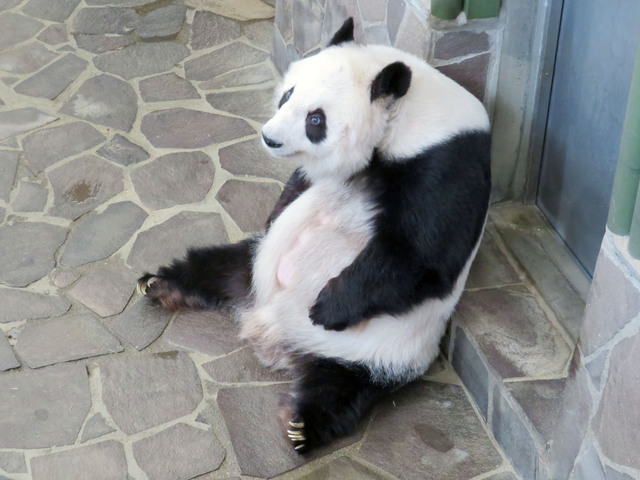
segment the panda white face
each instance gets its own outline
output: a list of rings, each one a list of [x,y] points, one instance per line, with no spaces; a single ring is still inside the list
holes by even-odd
[[[277,92],[278,103],[276,114],[263,126],[262,135],[264,145],[273,156],[290,158],[301,165],[311,180],[329,176],[333,178],[347,178],[367,165],[373,150],[382,137],[388,116],[384,101],[371,101],[371,83],[382,68],[369,61],[365,51],[355,44],[347,47],[331,47],[314,56],[292,64]]]

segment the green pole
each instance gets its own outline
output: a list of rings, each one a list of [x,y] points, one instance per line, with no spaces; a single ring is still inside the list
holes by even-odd
[[[636,60],[631,85],[622,135],[620,143],[620,149],[613,189],[607,225],[612,232],[621,235],[628,235],[633,229],[635,233],[630,240],[629,250],[638,251],[640,256],[640,210],[637,205],[638,187],[640,183],[640,45],[636,55]],[[630,245],[635,242],[633,249]],[[632,229],[632,219],[634,224]]]
[[[448,20],[455,19],[462,10],[463,8],[463,0],[432,0],[431,8],[431,12],[434,16],[439,18]]]

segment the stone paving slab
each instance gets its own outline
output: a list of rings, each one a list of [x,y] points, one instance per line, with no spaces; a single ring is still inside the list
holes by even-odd
[[[258,128],[274,108],[273,89],[278,79],[269,57],[273,33],[274,0],[5,0],[0,5],[0,256],[0,480],[199,478],[205,480],[264,478],[282,474],[285,479],[349,478],[398,479],[407,471],[434,469],[422,463],[422,455],[442,465],[452,452],[433,449],[433,438],[416,437],[405,455],[384,466],[379,457],[365,459],[362,452],[374,450],[381,417],[365,420],[356,433],[308,457],[298,457],[282,434],[278,415],[280,396],[290,388],[290,376],[264,368],[238,336],[231,314],[219,312],[167,312],[134,292],[136,276],[184,256],[188,247],[226,243],[262,229],[271,207],[295,166],[268,156],[262,147]],[[477,291],[520,283],[488,238],[475,276]],[[488,448],[485,463],[476,461],[475,450],[461,464],[459,480],[468,480],[480,470],[484,478],[507,480],[511,468],[499,458],[492,476],[493,452]],[[461,417],[438,405],[429,407],[461,430],[445,434],[451,439],[475,429],[480,417],[469,415],[469,401],[458,395]],[[459,383],[450,365],[437,364],[429,374],[435,386]],[[406,424],[422,423],[422,406],[429,395],[407,402]],[[298,35],[327,35],[327,24]],[[476,445],[479,452],[493,441],[485,435]],[[384,18],[385,10],[372,14],[371,22]],[[412,464],[401,468],[400,459]]]

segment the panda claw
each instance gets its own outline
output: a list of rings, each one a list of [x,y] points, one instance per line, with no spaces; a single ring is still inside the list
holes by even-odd
[[[297,429],[301,429],[304,428],[304,422],[294,422],[290,421],[288,422],[290,426]]]
[[[295,450],[300,450],[306,447],[306,445],[304,444],[300,444],[294,447]]]
[[[156,279],[157,278],[152,276],[148,278],[144,277],[137,281],[137,288],[138,292],[145,296],[149,295],[148,294],[148,290],[153,283],[154,283]]]

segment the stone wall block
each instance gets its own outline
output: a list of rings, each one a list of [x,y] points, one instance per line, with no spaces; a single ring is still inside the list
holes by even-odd
[[[368,22],[383,22],[386,16],[387,6],[390,0],[359,0],[360,7],[360,11],[363,19]],[[392,4],[398,0],[391,0]]]
[[[517,473],[522,476],[523,480],[534,480],[536,467],[536,447],[532,437],[522,421],[522,414],[513,407],[505,397],[499,386],[496,385],[493,391],[493,407],[491,423],[491,428],[498,444],[501,446],[513,465]]]
[[[461,61],[461,62],[439,67],[438,68],[442,73],[448,76],[460,84],[482,101],[484,100],[487,78],[488,69],[491,56],[489,52]]]
[[[426,58],[427,54],[427,43],[430,36],[427,24],[420,20],[413,10],[407,9],[404,20],[401,23],[393,44],[395,47],[413,54],[421,58]]]
[[[587,303],[584,320],[580,335],[581,347],[584,355],[588,356],[607,342],[621,329],[640,312],[640,297],[638,289],[606,252],[602,251],[598,259]]]
[[[455,31],[446,33],[436,41],[434,48],[434,57],[438,59],[449,60],[454,58],[488,51],[490,46],[489,35],[485,32]]]
[[[301,55],[317,46],[320,43],[322,31],[322,8],[313,0],[300,0],[293,3],[293,33],[294,45]]]
[[[363,37],[362,21],[361,21],[359,8],[356,0],[326,0],[325,12],[321,44],[326,46],[343,24],[349,17],[353,17],[354,21],[354,37],[357,42],[361,42]]]
[[[397,34],[399,29],[406,10],[406,5],[404,0],[390,0],[387,5],[387,25],[390,39],[392,44],[395,44]]]
[[[562,404],[560,408],[561,416],[558,420],[553,437],[553,445],[549,457],[549,463],[551,478],[568,478],[588,428],[588,424],[593,402],[588,387],[589,380],[588,375],[583,368],[578,349],[576,349],[571,364],[569,375],[563,396]]]
[[[451,362],[454,368],[460,377],[463,383],[469,391],[485,420],[488,418],[488,406],[489,374],[488,370],[481,359],[481,354],[474,345],[470,342],[462,328],[458,327],[455,330],[454,346],[452,354]]]
[[[277,30],[285,41],[286,42],[291,41],[293,37],[293,11],[292,2],[289,0],[276,0],[275,24]]]
[[[616,463],[640,470],[640,458],[638,454],[638,427],[640,423],[640,404],[637,399],[640,391],[640,371],[637,367],[640,363],[640,333],[636,333],[634,336],[623,340],[614,347],[610,355],[609,373],[597,416],[594,421],[594,429],[603,453]]]

